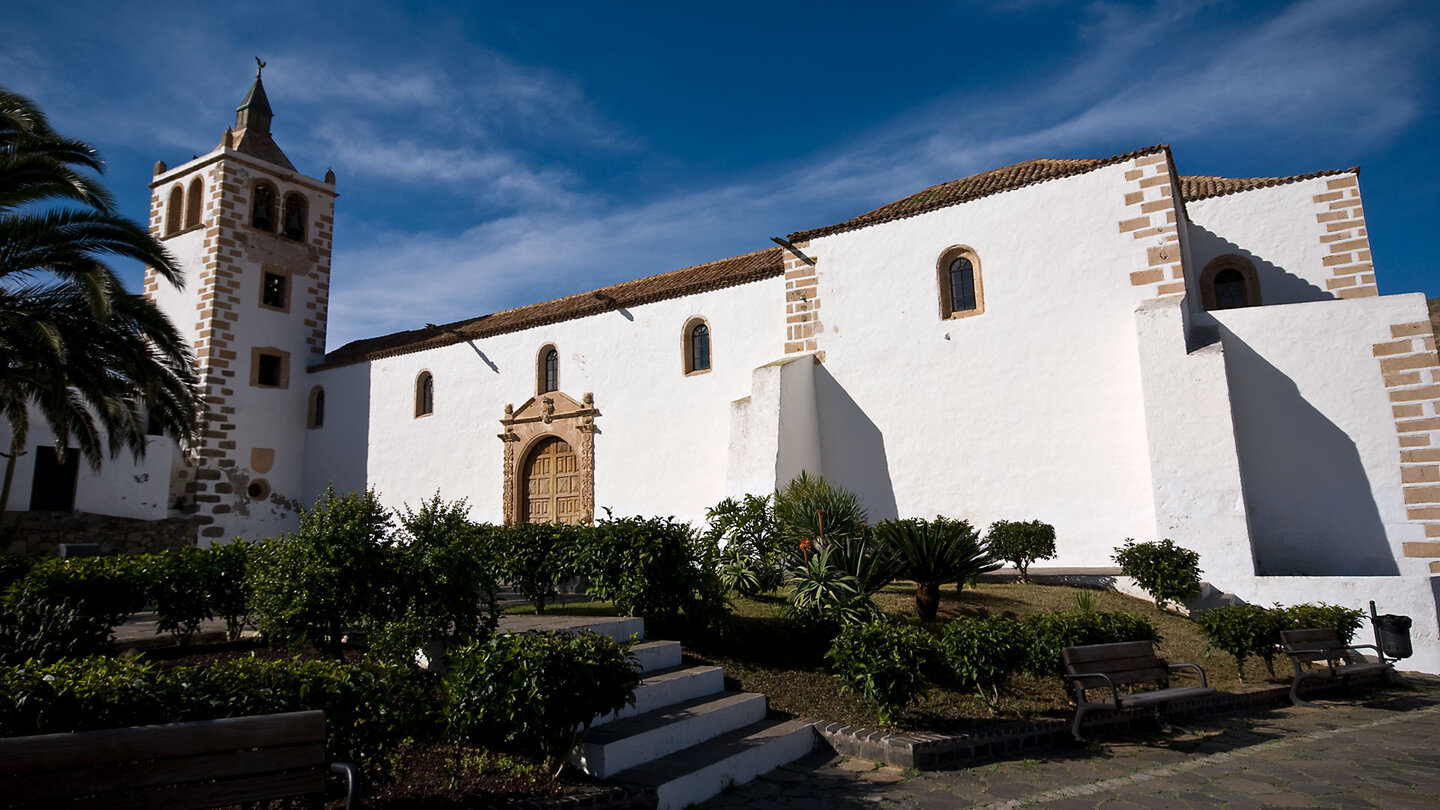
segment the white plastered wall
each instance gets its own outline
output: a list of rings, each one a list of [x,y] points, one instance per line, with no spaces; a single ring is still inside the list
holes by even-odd
[[[174,441],[167,437],[147,437],[145,457],[137,461],[128,450],[113,458],[105,457],[99,473],[94,472],[83,458],[79,458],[74,507],[74,511],[146,520],[157,520],[167,517],[169,482],[172,460],[177,454]],[[35,454],[38,447],[54,447],[54,435],[33,405],[29,410],[29,425],[25,453],[17,460],[11,490],[6,507],[8,511],[23,511],[29,508],[34,478]],[[0,419],[0,435],[9,435],[9,423]]]
[[[325,385],[331,407],[324,429],[310,431],[306,499],[313,499],[328,481],[353,483],[358,447],[365,447],[364,475],[388,505],[415,504],[439,491],[446,500],[467,498],[474,518],[497,523],[503,519],[503,444],[497,436],[506,403],[518,407],[535,394],[537,353],[543,345],[553,344],[560,354],[559,389],[579,401],[588,391],[601,415],[595,418],[595,501],[597,518],[607,506],[617,515],[670,515],[700,525],[706,510],[725,497],[731,402],[750,394],[753,370],[780,356],[783,333],[783,280],[778,277],[373,362],[359,367],[344,367],[313,374],[314,382]],[[683,372],[682,327],[694,316],[703,316],[710,326],[712,372],[687,376]],[[435,410],[431,416],[414,417],[414,385],[422,369],[435,376]],[[369,419],[344,415],[361,388],[368,390]]]
[[[1110,551],[1126,537],[1149,539],[1153,512],[1133,312],[1140,295],[1129,274],[1144,267],[1144,253],[1117,224],[1127,217],[1123,174],[1132,166],[1123,164],[1007,192],[908,219],[816,239],[805,251],[818,261],[822,364],[815,372],[825,476],[863,495],[873,518],[943,515],[968,519],[982,530],[996,519],[1040,519],[1057,526],[1060,565],[1107,565]],[[937,260],[950,246],[970,246],[978,257],[984,294],[984,314],[949,320],[940,319]]]

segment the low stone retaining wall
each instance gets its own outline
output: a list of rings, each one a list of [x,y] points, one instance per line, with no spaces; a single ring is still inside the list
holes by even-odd
[[[1042,746],[1076,745],[1070,731],[1071,719],[1044,718],[947,733],[895,733],[821,720],[814,727],[823,740],[839,754],[905,768],[932,770],[957,767],[974,760]],[[1289,686],[1272,686],[1244,693],[1224,693],[1171,703],[1165,715],[1174,720],[1214,715],[1244,713],[1256,710],[1290,705]],[[1134,709],[1117,712],[1096,712],[1088,715],[1081,729],[1086,735],[1155,728],[1155,716],[1150,709]],[[1345,685],[1320,683],[1301,688],[1301,694],[1308,697],[1345,694]],[[1375,686],[1383,682],[1379,673],[1350,678],[1351,687]]]
[[[3,524],[6,528],[4,536],[9,538],[5,551],[11,554],[56,555],[61,544],[76,543],[97,543],[101,554],[131,554],[156,552],[196,545],[196,523],[190,518],[173,518],[158,520],[147,520],[83,513],[61,512],[27,512],[5,512]],[[9,535],[10,527],[14,527],[14,536]]]

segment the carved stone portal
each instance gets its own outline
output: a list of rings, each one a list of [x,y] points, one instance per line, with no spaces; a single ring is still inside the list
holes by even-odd
[[[594,436],[597,431],[594,418],[602,414],[595,408],[592,393],[585,393],[581,403],[561,392],[551,392],[530,398],[517,409],[508,404],[501,419],[502,431],[498,436],[504,444],[504,489],[503,493],[504,525],[510,526],[523,519],[522,506],[524,484],[522,466],[533,448],[546,438],[553,437],[563,440],[575,451],[580,483],[580,523],[594,523]]]

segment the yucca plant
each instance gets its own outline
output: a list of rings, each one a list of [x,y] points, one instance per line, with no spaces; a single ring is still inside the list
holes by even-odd
[[[831,547],[811,555],[810,559],[792,571],[791,614],[805,624],[842,626],[869,621],[879,615],[879,611],[862,588],[858,579],[835,564]]]
[[[813,549],[817,549],[831,541],[844,540],[863,537],[868,531],[868,515],[859,497],[851,491],[832,485],[822,477],[802,472],[775,495],[774,516],[792,564],[803,561],[802,543]]]
[[[932,521],[909,519],[885,521],[876,526],[876,535],[900,558],[899,575],[916,581],[916,608],[918,616],[925,621],[933,620],[938,612],[941,585],[955,581],[960,587],[975,580],[980,574],[997,569],[999,565],[981,543],[973,527],[966,521],[938,517]]]

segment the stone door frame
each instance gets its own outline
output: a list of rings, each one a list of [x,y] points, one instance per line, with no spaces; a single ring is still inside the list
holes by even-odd
[[[561,392],[550,392],[528,399],[518,410],[507,404],[501,420],[502,432],[497,436],[504,444],[503,467],[503,514],[505,526],[512,526],[521,520],[523,496],[523,465],[536,444],[545,438],[554,437],[565,441],[576,455],[580,484],[580,518],[582,525],[594,522],[594,435],[598,430],[593,420],[601,413],[594,407],[593,394],[586,392],[581,403]]]

